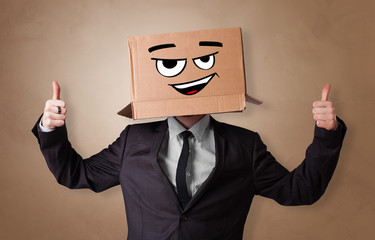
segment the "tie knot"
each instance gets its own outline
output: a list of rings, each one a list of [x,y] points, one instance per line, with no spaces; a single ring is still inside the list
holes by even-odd
[[[189,138],[192,133],[189,131],[185,131],[181,133],[182,136],[185,142],[188,138]]]

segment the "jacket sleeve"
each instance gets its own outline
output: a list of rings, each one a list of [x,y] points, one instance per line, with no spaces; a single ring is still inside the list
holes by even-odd
[[[68,139],[66,126],[60,127],[51,132],[42,132],[39,128],[38,124],[40,120],[38,120],[32,131],[37,138],[42,153],[50,170],[56,178],[57,182],[69,188],[75,189],[82,188],[88,188],[96,192],[100,192],[119,184],[119,175],[122,163],[128,129],[128,127],[122,132],[119,138],[105,149],[87,159],[83,159],[72,147]]]
[[[290,172],[279,163],[275,159],[267,150],[267,148],[261,140],[257,133],[255,138],[253,158],[254,180],[256,194],[273,199],[283,205],[306,205],[313,204],[322,196],[326,189],[336,167],[346,130],[346,126],[342,120],[338,118],[339,126],[335,131],[329,131],[315,126],[314,137],[312,144],[307,148],[304,161],[295,169]]]

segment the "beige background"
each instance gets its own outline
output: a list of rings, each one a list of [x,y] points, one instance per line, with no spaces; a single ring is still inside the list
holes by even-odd
[[[68,123],[70,140],[78,151],[86,158],[105,147],[114,140],[125,126],[135,121],[118,117],[115,113],[130,101],[130,86],[126,38],[135,35],[229,27],[242,27],[248,92],[265,101],[261,106],[249,105],[243,113],[228,113],[214,116],[219,120],[258,131],[273,154],[290,170],[300,164],[313,133],[313,122],[311,114],[311,103],[320,98],[322,88],[327,81],[333,84],[330,97],[335,103],[338,114],[346,121],[349,130],[343,148],[340,161],[326,194],[314,206],[294,207],[283,207],[268,199],[256,196],[245,227],[244,239],[373,239],[375,218],[374,152],[375,136],[374,89],[375,31],[375,2],[371,0],[250,0],[212,1],[198,0],[168,1],[110,0],[106,1],[80,0],[55,1],[47,0],[0,0],[0,157],[0,239],[124,239],[127,231],[124,207],[120,188],[116,187],[99,194],[84,190],[70,190],[57,184],[45,163],[30,130],[43,109],[45,101],[52,96],[51,80],[59,81],[62,88],[62,97],[68,104]]]

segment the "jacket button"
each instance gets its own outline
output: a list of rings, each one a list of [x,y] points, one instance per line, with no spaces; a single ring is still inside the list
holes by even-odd
[[[189,218],[185,215],[182,215],[181,218],[182,221],[187,221],[188,219]]]

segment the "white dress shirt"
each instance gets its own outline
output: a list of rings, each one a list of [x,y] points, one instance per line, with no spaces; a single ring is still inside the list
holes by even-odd
[[[206,115],[192,127],[188,129],[192,134],[189,138],[189,145],[190,149],[186,172],[186,182],[190,196],[193,196],[203,184],[210,174],[215,166],[215,149],[214,132],[211,124],[209,115]],[[173,117],[167,118],[168,124],[168,129],[158,154],[158,161],[160,166],[174,187],[174,188],[177,193],[176,182],[176,173],[178,162],[182,149],[183,139],[180,133],[187,130]]]

